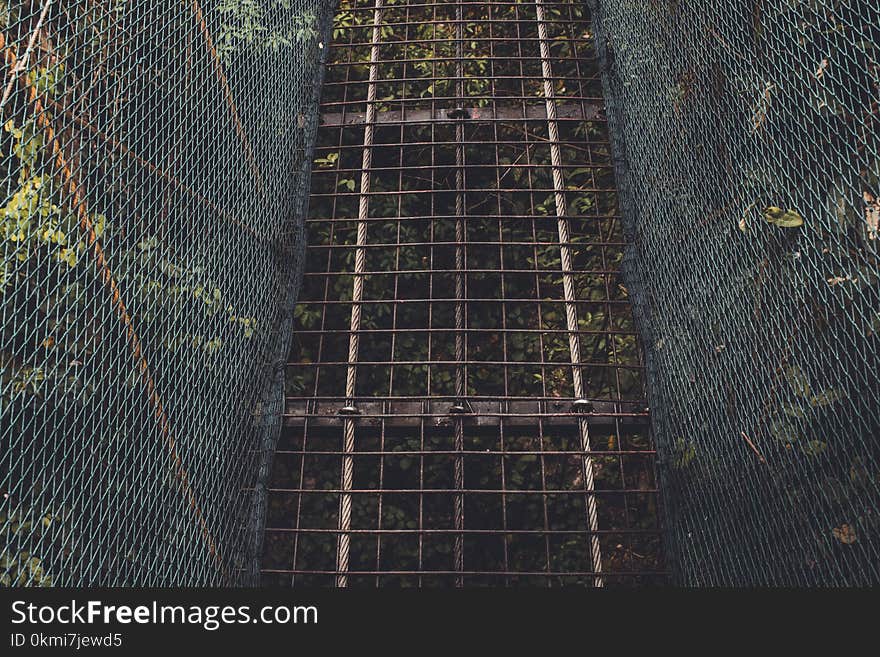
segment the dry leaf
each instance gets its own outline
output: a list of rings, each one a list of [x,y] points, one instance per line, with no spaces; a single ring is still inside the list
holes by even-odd
[[[757,132],[763,127],[768,115],[772,98],[772,94],[775,88],[775,84],[767,83],[757,105],[752,121],[753,132]]]
[[[880,231],[880,202],[870,193],[864,191],[863,198],[865,205],[865,219],[868,229],[868,236],[870,240],[876,240]]]
[[[843,544],[850,545],[857,541],[857,536],[853,527],[845,523],[839,527],[835,527],[832,531],[833,536]]]

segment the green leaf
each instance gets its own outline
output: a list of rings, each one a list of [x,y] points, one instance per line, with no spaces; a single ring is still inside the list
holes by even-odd
[[[786,419],[780,418],[771,423],[770,430],[772,435],[781,442],[786,443],[793,443],[797,441],[799,437],[796,428],[791,425]]]
[[[788,382],[797,396],[805,398],[810,398],[811,392],[809,382],[806,376],[798,366],[792,365],[785,368],[785,375]]]
[[[827,443],[817,440],[812,440],[802,446],[803,453],[809,456],[816,456],[820,454],[825,451],[827,447]]]
[[[831,404],[844,398],[845,394],[841,391],[833,388],[830,388],[818,393],[809,400],[812,407],[823,407]]]
[[[788,404],[783,404],[782,409],[785,414],[790,417],[801,418],[806,418],[806,413],[799,407],[794,405]]]
[[[764,217],[768,223],[784,228],[796,228],[801,226],[805,223],[803,218],[796,210],[783,210],[780,208],[771,206],[764,209]]]
[[[675,441],[674,451],[675,455],[673,459],[673,465],[677,468],[684,468],[692,462],[696,455],[696,450],[695,445],[691,442],[687,441],[682,437],[678,437]]]

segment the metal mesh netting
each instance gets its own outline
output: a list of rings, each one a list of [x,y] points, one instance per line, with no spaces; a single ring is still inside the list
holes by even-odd
[[[203,585],[253,582],[261,524],[261,484],[282,404],[281,360],[286,351],[284,326],[301,271],[302,225],[328,2],[320,0],[236,0],[168,2],[34,0],[30,2],[0,2],[0,48],[3,58],[0,145],[3,176],[0,358],[2,362],[2,482],[0,578],[5,585]]]
[[[616,142],[618,174],[629,231],[635,240],[626,269],[648,355],[651,397],[670,538],[668,549],[680,582],[695,584],[866,584],[880,581],[880,459],[880,433],[878,238],[880,160],[877,141],[880,5],[870,0],[721,1],[712,3],[599,1],[597,35],[608,73],[609,117]]]

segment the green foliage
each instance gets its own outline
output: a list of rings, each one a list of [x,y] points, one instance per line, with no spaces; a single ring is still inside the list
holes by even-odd
[[[787,365],[784,371],[784,377],[789,390],[780,392],[780,397],[784,400],[770,418],[769,432],[784,447],[789,450],[798,445],[803,454],[809,457],[815,457],[824,453],[828,446],[822,415],[826,412],[833,412],[833,406],[847,397],[843,390],[831,387],[815,390],[809,378],[803,370],[796,365]]]
[[[228,66],[236,54],[246,52],[252,55],[267,50],[275,52],[281,49],[313,41],[318,37],[317,17],[312,11],[296,15],[287,25],[266,27],[266,14],[280,8],[289,10],[293,3],[289,0],[221,0],[216,8],[221,23],[218,31],[216,49],[221,60]]]
[[[52,66],[41,66],[28,72],[27,77],[29,83],[36,88],[37,92],[50,98],[55,98],[63,93],[65,76],[64,75],[65,66],[59,63]]]
[[[689,466],[696,457],[697,453],[695,444],[680,436],[675,439],[674,443],[673,460],[672,459],[673,466],[680,469]]]
[[[81,233],[77,217],[66,207],[56,180],[51,175],[31,173],[38,168],[38,158],[43,154],[45,147],[43,135],[32,120],[18,128],[10,118],[3,128],[12,138],[11,152],[19,161],[18,189],[13,192],[0,212],[0,226],[3,238],[3,275],[0,294],[6,294],[7,288],[26,274],[28,260],[46,255],[70,269],[75,267],[86,250],[86,241],[77,238]],[[99,214],[92,214],[90,221],[98,238],[103,235],[107,218]]]
[[[27,549],[19,549],[20,541],[25,541],[35,545],[50,529],[55,530],[57,525],[62,522],[62,516],[53,512],[35,513],[33,509],[26,512],[19,508],[15,508],[10,505],[7,497],[0,509],[0,523],[9,539],[0,552],[0,586],[5,587],[16,586],[51,587],[54,579],[47,571],[41,558]]]

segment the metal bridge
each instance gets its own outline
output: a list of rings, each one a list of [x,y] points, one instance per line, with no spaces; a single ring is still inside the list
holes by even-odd
[[[660,538],[659,501],[645,399],[643,362],[625,287],[617,277],[624,245],[590,18],[582,1],[402,2],[354,0],[337,9],[324,86],[312,181],[308,257],[289,362],[284,430],[274,461],[261,573],[265,584],[360,586],[405,585],[641,585],[665,581]]]

